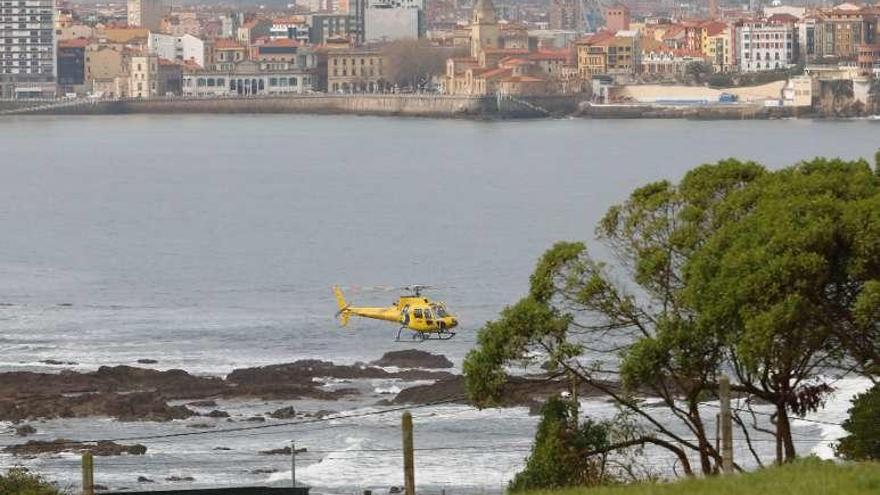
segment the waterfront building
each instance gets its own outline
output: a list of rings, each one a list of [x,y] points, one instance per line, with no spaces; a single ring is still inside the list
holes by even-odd
[[[54,20],[55,10],[54,0],[0,0],[0,69],[0,97],[9,98],[51,96],[55,94],[56,54]]]
[[[855,60],[857,56],[858,46],[865,44],[874,44],[877,34],[877,25],[878,17],[876,9],[845,3],[832,8],[822,11],[821,16],[823,25],[820,51],[816,54],[821,57],[830,56],[848,60]]]
[[[191,61],[200,66],[205,66],[205,42],[201,39],[189,34],[185,34],[181,36],[175,36],[167,34],[157,33],[150,33],[148,40],[148,48],[149,52],[167,60],[176,61]]]
[[[158,95],[158,56],[154,55],[139,53],[130,57],[129,83],[129,96],[136,98],[151,98]]]
[[[813,97],[818,91],[819,82],[811,77],[804,75],[799,76],[795,76],[789,79],[782,91],[782,102],[783,106],[809,107],[813,105]]]
[[[875,44],[862,44],[857,46],[857,63],[860,75],[867,76],[880,77],[880,43]]]
[[[165,0],[127,0],[127,19],[129,27],[141,27],[153,31],[159,31],[163,17],[169,14],[170,8]]]
[[[593,76],[602,75],[612,76],[618,79],[628,80],[639,70],[641,53],[639,33],[635,31],[620,31],[615,33],[601,32],[577,43],[577,65],[580,76],[583,80],[590,80]]]
[[[58,44],[57,57],[57,81],[62,93],[76,92],[79,93],[83,91],[85,83],[85,56],[86,48],[89,44],[88,39],[80,38],[81,39],[60,41]]]
[[[226,65],[229,66],[218,70],[230,70],[232,66],[231,64],[243,61],[248,58],[248,49],[233,39],[223,38],[219,38],[214,40],[206,46],[206,63],[214,65]]]
[[[299,94],[313,91],[314,65],[306,67],[300,65],[296,62],[262,62],[254,60],[246,60],[222,66],[224,70],[210,70],[193,67],[185,67],[182,79],[182,93],[186,96],[204,97],[257,96]],[[314,57],[310,57],[309,62],[314,64]]]
[[[388,60],[377,47],[361,47],[349,49],[332,49],[324,51],[323,55],[326,59],[327,80],[326,87],[327,91],[335,93],[378,92],[384,91],[390,86],[387,79]]]
[[[130,89],[127,75],[130,61],[128,52],[119,44],[91,44],[86,48],[85,61],[85,77],[86,89],[93,94],[108,97],[124,97],[128,95]]]
[[[701,62],[705,60],[701,53],[680,49],[675,50],[663,47],[650,50],[643,51],[641,55],[641,74],[648,75],[661,79],[672,80],[677,80],[684,77],[688,65],[697,62]]]
[[[704,25],[702,47],[702,53],[706,61],[712,65],[715,72],[728,72],[734,70],[736,59],[734,49],[735,44],[734,39],[735,31],[730,24],[714,21],[710,21]]]
[[[797,36],[798,31],[792,22],[772,22],[768,20],[758,20],[740,22],[736,29],[737,66],[741,72],[750,72],[785,69],[794,66],[798,60],[797,52],[798,48]]]

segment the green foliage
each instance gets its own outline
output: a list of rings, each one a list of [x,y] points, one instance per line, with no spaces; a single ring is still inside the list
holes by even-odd
[[[8,470],[5,475],[0,474],[0,494],[7,495],[60,495],[59,490],[45,480],[40,476],[32,473],[25,468],[21,467],[15,467]]]
[[[726,200],[740,211],[740,218],[725,221],[701,250],[692,257],[686,270],[686,298],[699,314],[698,323],[729,345],[746,372],[784,382],[817,360],[832,362],[847,351],[868,369],[876,365],[877,325],[880,306],[880,182],[865,161],[815,160],[768,174]]]
[[[525,467],[510,483],[510,491],[516,492],[529,490],[578,486],[594,486],[602,483],[604,474],[604,458],[600,451],[608,447],[608,428],[603,424],[588,420],[577,425],[577,405],[572,401],[553,396],[545,403],[541,411],[542,418],[537,431],[533,447]]]
[[[708,76],[712,74],[713,70],[713,66],[705,61],[695,61],[687,64],[685,68],[685,78],[696,84],[700,84],[704,83]]]
[[[536,491],[531,493],[537,495],[722,495],[753,495],[757,494],[788,495],[872,495],[880,492],[880,463],[837,463],[809,458],[779,467],[773,467],[739,475],[682,480],[671,483],[644,483],[622,486]]]
[[[849,411],[849,418],[844,422],[843,428],[850,434],[841,440],[837,448],[838,455],[851,460],[871,460],[876,461],[880,460],[880,385],[876,385],[871,389],[857,396],[853,402],[853,406]]]

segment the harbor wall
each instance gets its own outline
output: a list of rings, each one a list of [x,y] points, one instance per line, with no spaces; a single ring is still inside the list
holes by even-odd
[[[162,114],[194,113],[213,114],[260,113],[346,114],[448,118],[530,118],[572,114],[578,109],[578,99],[572,96],[507,98],[458,96],[420,95],[305,95],[290,97],[206,98],[165,98],[140,100],[136,99],[90,102],[31,111],[32,114],[122,114],[139,113]]]

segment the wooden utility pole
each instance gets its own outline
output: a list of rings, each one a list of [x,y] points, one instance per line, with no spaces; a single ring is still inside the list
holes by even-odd
[[[296,489],[296,452],[295,441],[291,440],[290,448],[291,450],[291,467],[292,487]]]
[[[93,454],[87,451],[82,454],[82,491],[83,495],[94,495],[94,473]]]
[[[722,471],[726,474],[733,473],[733,448],[732,435],[733,431],[732,424],[730,387],[730,380],[727,375],[723,375],[719,381],[720,414],[721,432],[721,443]]]
[[[413,425],[411,413],[407,411],[402,414],[402,434],[403,444],[404,466],[405,495],[415,495],[414,457],[413,436]]]

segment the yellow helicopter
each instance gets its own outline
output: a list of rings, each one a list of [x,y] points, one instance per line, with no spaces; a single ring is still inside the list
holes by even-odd
[[[342,291],[338,286],[332,288],[339,308],[336,316],[340,318],[340,323],[343,327],[347,325],[352,315],[368,318],[383,320],[397,323],[401,325],[397,335],[397,341],[401,341],[401,334],[404,329],[413,331],[413,340],[449,340],[456,334],[452,330],[459,324],[456,317],[448,312],[444,303],[430,300],[422,295],[422,291],[431,287],[423,285],[414,285],[402,288],[407,292],[389,307],[353,307],[346,301]]]

